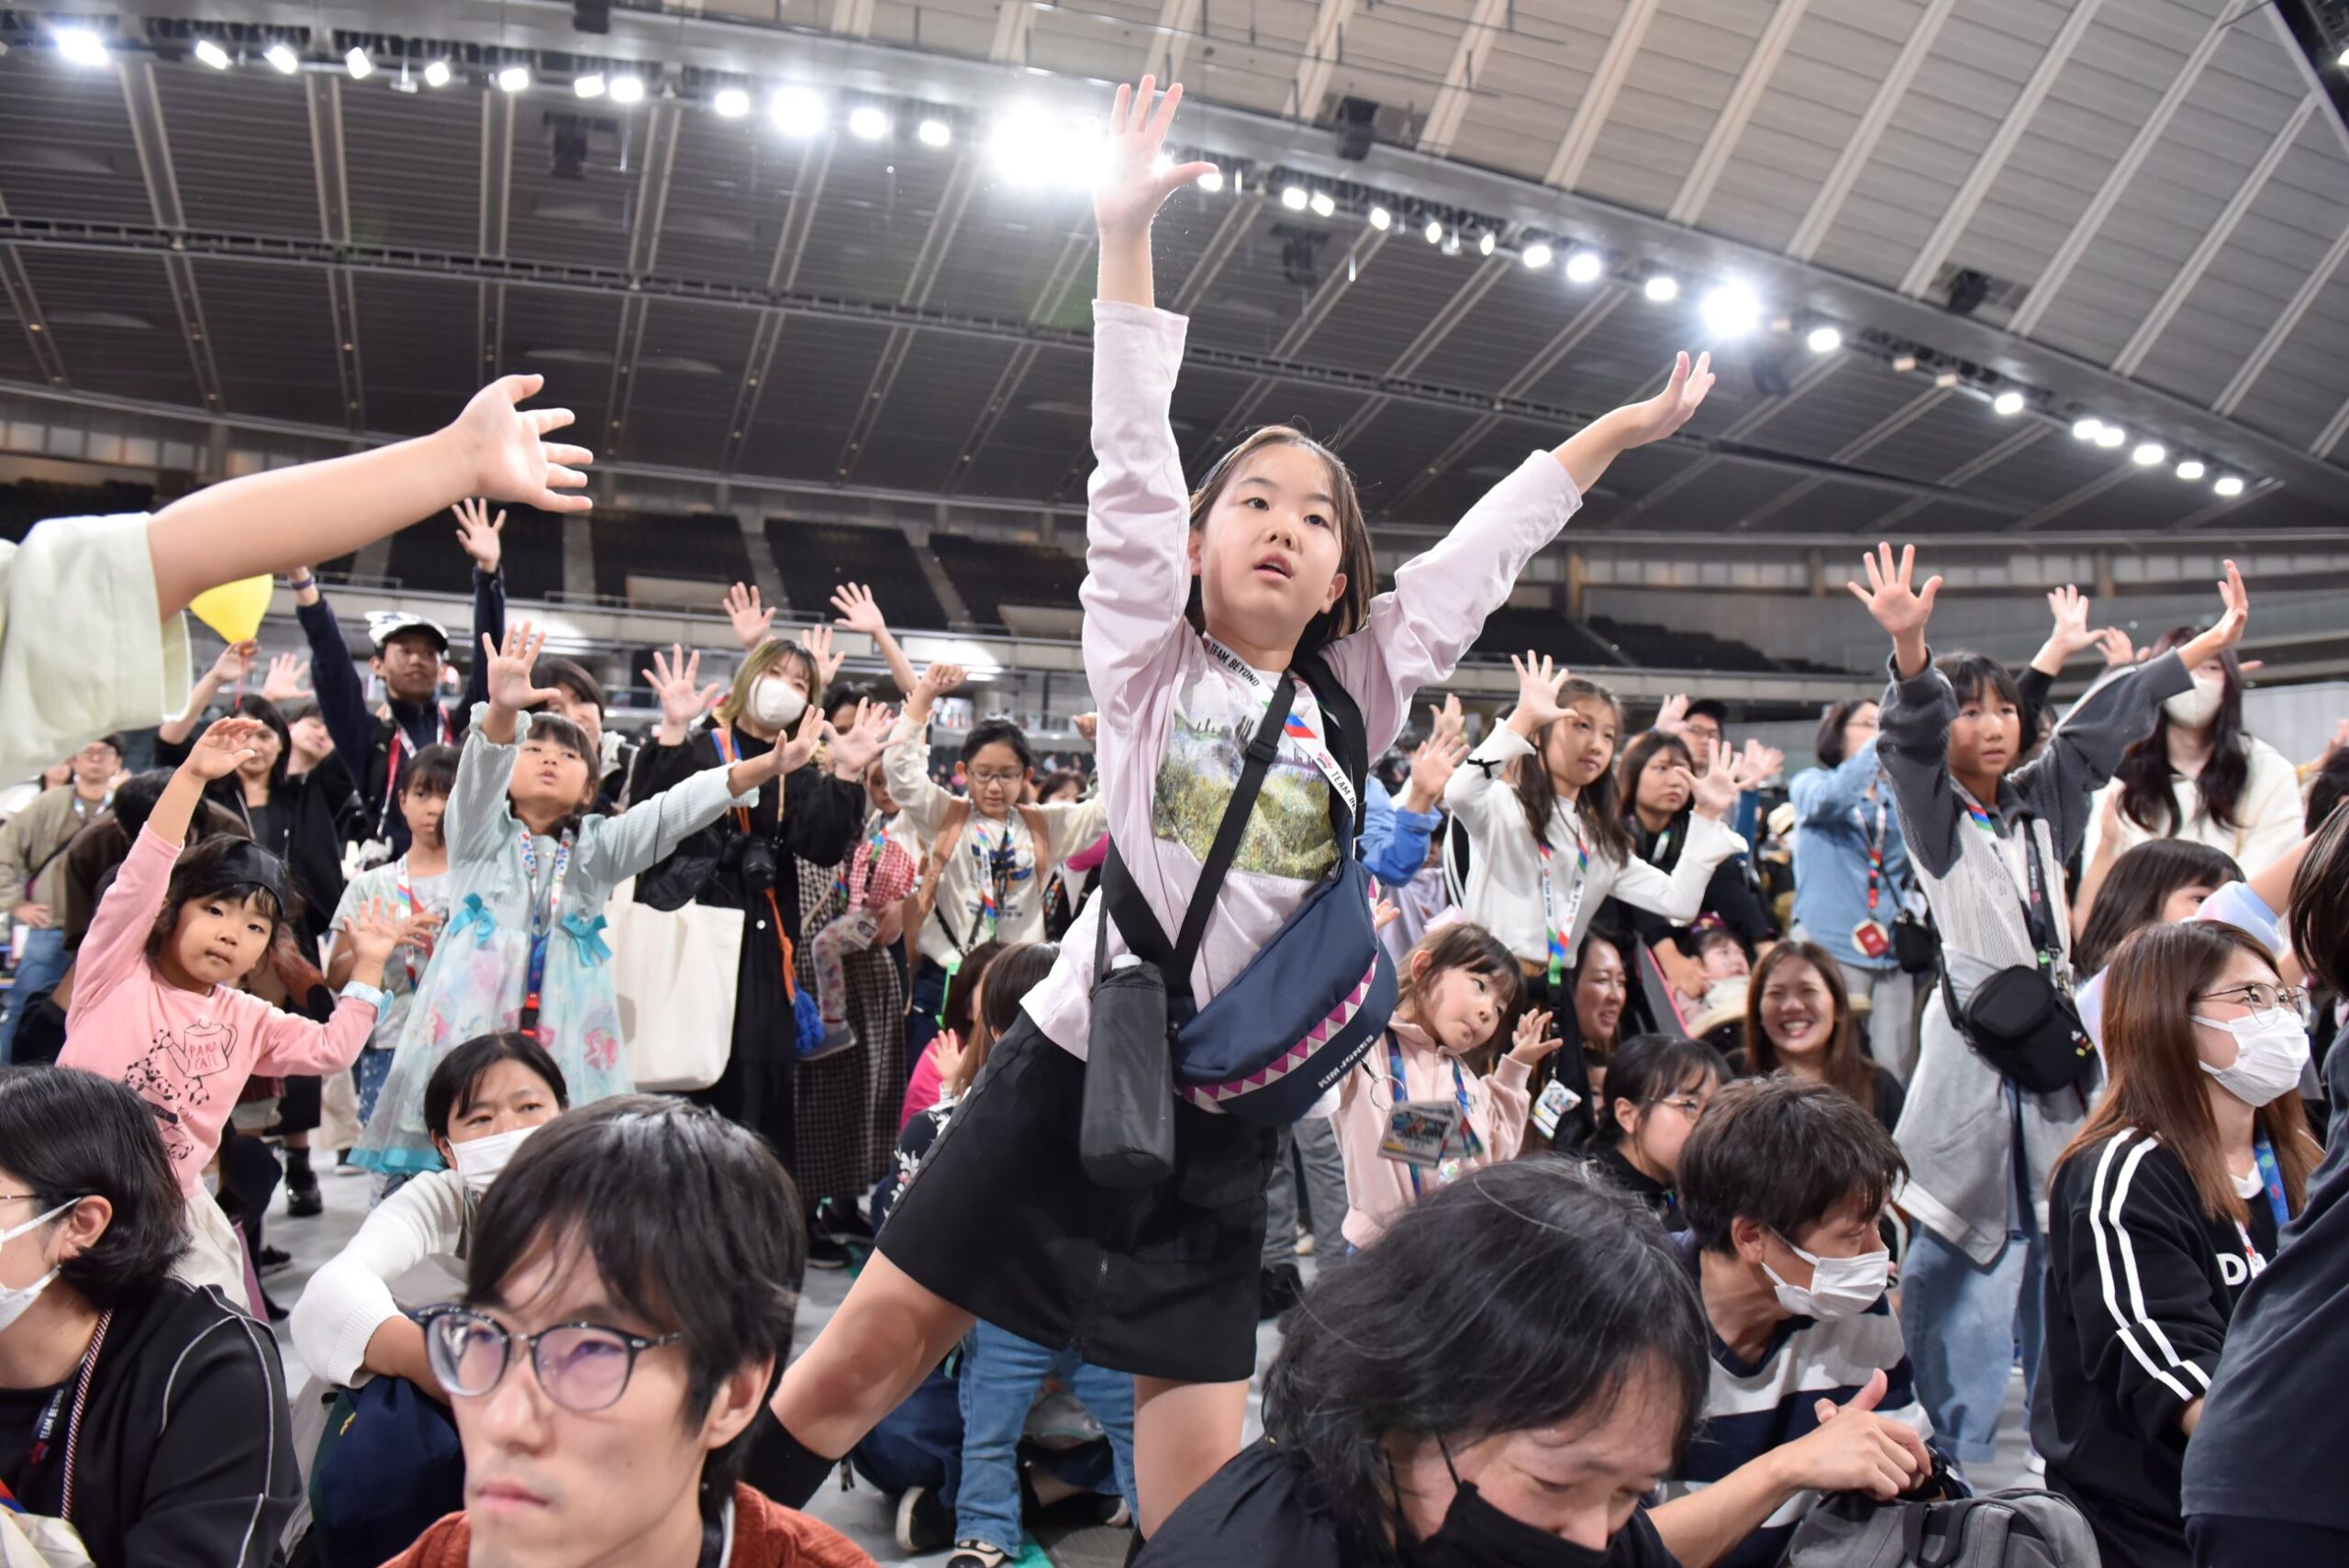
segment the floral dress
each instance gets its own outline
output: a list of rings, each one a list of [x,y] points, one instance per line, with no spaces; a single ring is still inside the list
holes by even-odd
[[[352,1157],[355,1163],[394,1176],[440,1168],[423,1120],[424,1093],[432,1073],[451,1049],[477,1036],[519,1029],[529,983],[534,926],[547,932],[536,1034],[564,1074],[570,1103],[577,1106],[631,1091],[602,913],[613,886],[674,852],[684,840],[732,806],[723,766],[702,771],[616,817],[589,816],[562,836],[529,834],[509,809],[508,784],[531,716],[518,715],[514,744],[497,745],[483,736],[478,705],[443,821],[450,854],[448,919],[420,980],[373,1115]]]

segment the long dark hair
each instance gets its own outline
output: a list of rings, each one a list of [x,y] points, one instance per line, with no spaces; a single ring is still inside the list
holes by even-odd
[[[1785,941],[1773,948],[1753,971],[1748,984],[1745,1021],[1745,1054],[1751,1072],[1766,1076],[1785,1065],[1762,1019],[1763,1000],[1771,979],[1779,970],[1796,962],[1805,964],[1819,974],[1831,997],[1834,1015],[1820,1069],[1823,1079],[1867,1108],[1874,1106],[1874,1077],[1870,1062],[1859,1051],[1847,987],[1837,962],[1822,949],[1809,941]]]
[[[2336,810],[2315,832],[2294,876],[2288,900],[2288,934],[2292,951],[2312,977],[2337,995],[2349,991],[2349,810]]]
[[[1652,729],[1638,736],[1625,750],[1618,764],[1620,816],[1627,827],[1639,820],[1637,797],[1642,776],[1661,754],[1676,752],[1680,762],[1693,773],[1696,768],[1692,751],[1679,736]]]
[[[2212,750],[2194,784],[2205,811],[2213,824],[2229,829],[2240,826],[2235,815],[2249,779],[2249,751],[2243,730],[2242,679],[2237,653],[2231,648],[2221,653],[2222,695],[2214,725]],[[2121,784],[2121,811],[2127,819],[2156,836],[2167,837],[2181,828],[2166,741],[2173,723],[2165,709],[2157,707],[2153,731],[2128,748],[2112,775]],[[2200,628],[2179,628],[2165,633],[2155,645],[2155,654],[2167,651],[2199,636]]]
[[[1610,766],[1580,791],[1576,805],[1581,823],[1597,851],[1620,862],[1628,862],[1635,853],[1632,838],[1625,826],[1616,770]],[[1531,739],[1534,754],[1519,762],[1512,784],[1537,843],[1551,849],[1546,829],[1557,797],[1548,767],[1546,749],[1554,720],[1539,728]],[[1613,717],[1620,736],[1623,721],[1622,706],[1611,690],[1603,684],[1577,676],[1564,682],[1558,698],[1560,707],[1570,710],[1586,701],[1604,705]]]
[[[1284,1341],[1264,1378],[1264,1429],[1304,1472],[1308,1492],[1336,1522],[1342,1562],[1396,1568],[1409,1535],[1394,1495],[1384,1441],[1390,1434],[1440,1437],[1454,1446],[1504,1433],[1603,1420],[1630,1389],[1652,1390],[1677,1455],[1696,1428],[1709,1384],[1706,1318],[1690,1273],[1650,1215],[1633,1200],[1591,1180],[1572,1162],[1516,1161],[1477,1169],[1397,1217],[1357,1263],[1321,1273],[1284,1322]]]
[[[276,735],[280,746],[268,778],[273,801],[284,785],[293,749],[289,723],[275,703],[257,694],[247,694],[237,698],[229,711],[234,716],[250,718],[264,725]],[[232,773],[215,784],[236,791],[231,808],[244,815],[244,798],[237,776]]]
[[[1831,705],[1822,715],[1814,740],[1814,753],[1820,766],[1831,769],[1840,766],[1848,756],[1844,735],[1852,718],[1862,707],[1877,706],[1877,698],[1861,695]]]
[[[2243,879],[2243,868],[2223,851],[2189,840],[2161,838],[2143,841],[2121,855],[2113,863],[2072,952],[2073,969],[2081,975],[2092,975],[2103,968],[2119,944],[2138,929],[2159,920],[2167,899],[2180,888],[2198,885],[2212,889]]]

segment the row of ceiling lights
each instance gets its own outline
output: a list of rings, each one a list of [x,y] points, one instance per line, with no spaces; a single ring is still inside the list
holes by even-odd
[[[1015,183],[1052,183],[1089,187],[1106,150],[1097,127],[1056,119],[1032,104],[1009,109],[997,126],[991,149],[1001,172]],[[1766,307],[1749,286],[1732,280],[1714,286],[1699,299],[1699,315],[1713,339],[1731,341],[1762,326]],[[778,132],[801,139],[820,135],[830,126],[830,106],[821,94],[805,86],[782,86],[769,95],[768,117]],[[571,79],[575,97],[632,106],[647,94],[642,76],[590,72]],[[80,65],[104,65],[111,59],[106,41],[93,29],[65,25],[52,29],[59,54]],[[1290,180],[1278,192],[1283,208],[1334,218],[1339,200],[1330,192]],[[891,114],[874,104],[852,106],[844,122],[851,136],[877,142],[896,128]],[[1587,286],[1607,275],[1607,261],[1598,250],[1579,247],[1567,255],[1562,271],[1568,282]],[[2131,444],[2125,429],[2089,415],[2071,426],[2075,438],[2110,450]],[[1451,255],[1466,250],[1459,224],[1431,215],[1419,226],[1422,239]],[[744,119],[753,106],[748,89],[725,85],[710,95],[710,108],[723,118]],[[1668,272],[1649,271],[1639,285],[1648,302],[1665,305],[1679,297],[1680,281]],[[1976,385],[1999,417],[2018,417],[2031,405],[2029,395],[2011,385],[1994,392]],[[1842,330],[1830,322],[1809,326],[1803,340],[1813,354],[1832,353],[1843,345]],[[513,62],[494,70],[489,78],[503,92],[523,93],[533,82],[528,66]],[[945,148],[954,138],[950,122],[934,117],[919,120],[916,137],[926,147]],[[1243,193],[1245,172],[1214,170],[1197,183],[1207,194]],[[195,58],[216,70],[227,70],[239,61],[213,39],[200,37],[192,47]],[[280,73],[296,73],[303,58],[282,39],[266,47],[262,58]],[[1553,244],[1537,238],[1516,253],[1528,269],[1547,269],[1557,258]],[[2133,444],[2131,461],[2149,469],[2169,462],[2169,450],[2150,438]],[[1392,207],[1373,201],[1364,214],[1372,228],[1387,232],[1403,221]],[[354,46],[344,56],[345,68],[354,81],[376,74],[367,50]],[[427,86],[442,88],[456,78],[449,61],[436,58],[420,73]],[[2198,483],[2211,473],[2211,464],[2188,454],[2175,464],[2179,480]],[[2248,486],[2242,475],[2221,473],[2211,482],[2221,497],[2239,497]],[[1498,228],[1489,225],[1475,228],[1475,250],[1488,258],[1499,249]],[[1936,384],[1952,389],[1965,381],[1956,372],[1936,372]],[[1898,373],[1916,370],[1915,357],[1898,353],[1890,361]]]

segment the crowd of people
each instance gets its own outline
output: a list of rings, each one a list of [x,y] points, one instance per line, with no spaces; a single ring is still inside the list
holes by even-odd
[[[835,626],[872,639],[891,684],[847,683],[828,626],[785,637],[753,589],[730,592],[731,678],[679,645],[643,672],[660,717],[640,737],[607,730],[606,689],[506,606],[498,500],[576,510],[585,452],[509,377],[434,438],[213,485],[145,519],[56,519],[6,558],[0,672],[6,773],[49,768],[0,827],[0,899],[17,932],[0,1064],[0,1559],[136,1564],[856,1564],[863,1552],[798,1509],[843,1469],[891,1497],[899,1548],[998,1568],[1047,1514],[1129,1528],[1141,1564],[1829,1563],[1836,1529],[1948,1532],[1996,1507],[2083,1563],[2349,1562],[2349,1507],[2321,1477],[2340,1446],[2349,1174],[2328,1133],[2349,1079],[2339,1035],[2349,974],[2349,758],[2297,767],[2243,727],[2247,591],[2230,562],[2216,618],[2136,650],[2066,589],[2027,669],[1929,642],[1939,583],[1886,544],[1852,590],[1891,642],[1887,684],[1821,716],[1809,768],[1731,733],[1724,705],[1676,697],[1637,721],[1610,689],[1530,651],[1497,714],[1439,695],[1497,606],[1619,456],[1675,432],[1712,384],[1705,358],[1522,463],[1383,591],[1345,465],[1297,429],[1259,429],[1187,484],[1169,417],[1186,324],[1155,306],[1152,217],[1208,166],[1162,157],[1181,89],[1118,94],[1103,183],[1084,646],[1093,766],[1048,770],[1018,724],[985,717],[934,747],[933,717],[966,673],[910,662],[869,588],[841,584]],[[468,638],[413,613],[370,617],[366,674],[310,566],[447,507],[476,570]],[[310,661],[230,644],[192,679],[181,609],[204,587],[256,572],[286,577]],[[285,1307],[263,1224],[315,1218],[327,1159],[368,1174],[365,1222]],[[852,1270],[844,1300],[795,1358],[794,1319],[808,1268]],[[111,606],[110,654],[65,660],[45,620]],[[2032,1483],[1988,1486],[2018,1377]],[[2054,682],[2091,648],[2108,667],[2058,715]],[[133,728],[152,728],[152,770],[122,771]]]

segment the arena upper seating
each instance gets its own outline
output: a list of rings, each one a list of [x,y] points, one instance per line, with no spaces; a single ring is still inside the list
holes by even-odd
[[[930,548],[963,598],[976,625],[993,628],[1006,624],[1001,606],[1006,603],[1061,608],[1075,606],[1086,568],[1081,558],[1050,545],[933,533]]]
[[[686,607],[707,608],[716,603],[727,584],[755,579],[747,545],[738,519],[729,514],[607,513],[600,510],[588,514],[593,550],[596,590],[599,596],[620,600],[631,599],[630,578],[652,578],[711,584],[709,594],[693,595]],[[650,595],[664,603],[685,595],[665,593]]]
[[[1650,668],[1705,670],[1756,673],[1784,673],[1786,666],[1744,643],[1697,631],[1638,623],[1620,622],[1606,617],[1591,617],[1590,628],[1621,650],[1627,662]]]
[[[1620,666],[1629,662],[1577,621],[1553,610],[1503,606],[1490,614],[1471,654],[1500,661],[1532,651],[1559,661],[1570,667]]]
[[[0,539],[20,542],[35,524],[49,517],[150,511],[155,504],[152,486],[112,480],[89,486],[28,479],[0,487]]]
[[[767,541],[794,609],[798,616],[829,618],[830,593],[841,582],[856,582],[871,586],[892,626],[918,628],[945,628],[950,618],[935,595],[909,540],[896,528],[809,522],[772,517],[764,524]]]

